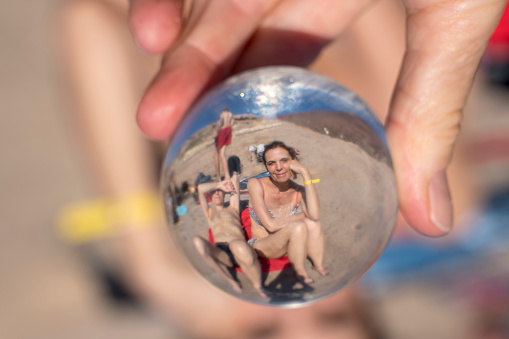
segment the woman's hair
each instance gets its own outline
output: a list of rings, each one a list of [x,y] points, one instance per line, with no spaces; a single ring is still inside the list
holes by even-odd
[[[292,159],[297,159],[298,161],[297,154],[298,154],[295,148],[287,146],[284,142],[276,140],[271,143],[264,146],[264,151],[262,159],[264,164],[265,165],[266,165],[266,161],[265,156],[267,152],[268,151],[272,149],[281,148],[287,150],[290,155]]]

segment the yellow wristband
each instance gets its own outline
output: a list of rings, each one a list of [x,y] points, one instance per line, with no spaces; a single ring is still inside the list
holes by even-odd
[[[155,222],[161,222],[164,216],[161,197],[155,192],[140,192],[124,196],[118,199],[99,199],[77,203],[63,208],[59,213],[57,217],[57,231],[59,235],[64,241],[75,244],[93,241],[110,237],[128,229],[130,227],[138,227],[152,224]]]
[[[320,179],[311,179],[313,180],[305,181],[304,180],[304,185],[307,185],[316,183],[320,182]]]

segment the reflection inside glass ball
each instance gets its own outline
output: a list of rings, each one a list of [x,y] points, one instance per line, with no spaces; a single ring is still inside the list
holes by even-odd
[[[320,300],[337,292],[357,279],[372,265],[389,240],[397,216],[397,200],[394,175],[382,125],[356,95],[329,79],[306,70],[292,67],[270,67],[247,72],[229,79],[204,96],[192,110],[180,127],[166,154],[162,182],[166,210],[170,229],[175,241],[198,272],[219,288],[245,300],[261,304],[296,305]]]

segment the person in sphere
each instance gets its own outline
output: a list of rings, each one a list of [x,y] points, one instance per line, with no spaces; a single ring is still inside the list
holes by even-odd
[[[226,147],[231,144],[232,137],[232,133],[233,115],[228,109],[224,109],[221,113],[219,119],[214,127],[216,133],[215,144],[214,162],[217,179],[220,181],[221,179],[221,172],[220,167],[223,166],[224,176],[225,179],[230,179],[230,174],[228,170],[228,165],[226,157]]]
[[[203,183],[198,186],[199,201],[210,228],[214,237],[215,245],[199,236],[194,236],[193,241],[196,248],[208,264],[229,281],[235,291],[241,294],[242,290],[237,282],[223,271],[220,265],[221,264],[231,268],[236,267],[240,267],[243,272],[252,283],[255,289],[261,296],[266,297],[261,287],[261,270],[259,261],[255,253],[246,241],[240,219],[239,180],[237,173],[234,172],[231,180],[224,180],[220,182],[213,182]],[[225,207],[225,194],[230,193],[230,201],[229,206]],[[207,193],[210,194],[212,207],[209,207],[206,196]]]
[[[308,169],[298,162],[296,150],[280,141],[275,141],[265,147],[263,162],[270,176],[259,179],[255,178],[250,179],[247,186],[251,197],[249,209],[251,220],[252,237],[249,241],[259,256],[270,259],[280,258],[287,255],[296,272],[298,280],[304,283],[313,283],[304,266],[307,256],[311,259],[313,266],[321,275],[326,275],[330,272],[323,267],[324,247],[324,237],[320,222],[319,200],[314,184],[318,180],[312,179]],[[299,185],[293,181],[298,175],[302,176],[304,186]]]

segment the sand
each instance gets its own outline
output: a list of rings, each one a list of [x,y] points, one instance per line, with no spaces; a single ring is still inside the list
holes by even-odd
[[[273,303],[286,302],[304,302],[325,297],[350,283],[365,271],[379,254],[389,237],[395,220],[397,207],[393,173],[389,158],[384,146],[361,120],[350,115],[324,112],[315,112],[288,115],[276,120],[267,120],[244,115],[235,118],[232,143],[226,150],[227,157],[236,154],[242,162],[241,180],[265,171],[263,164],[257,162],[255,156],[249,150],[249,145],[266,144],[278,139],[299,150],[301,163],[307,167],[314,178],[321,178],[316,187],[320,201],[321,224],[325,237],[325,253],[324,264],[332,273],[328,276],[321,276],[311,268],[311,262],[306,262],[307,271],[315,282],[306,286],[296,281],[293,269],[263,275],[263,283]],[[177,187],[183,182],[194,183],[197,173],[214,176],[214,137],[209,126],[197,133],[184,145],[173,163],[165,170],[168,184],[171,174]],[[196,269],[214,284],[231,293],[235,294],[226,281],[204,263],[192,245],[191,239],[196,234],[208,239],[208,227],[201,208],[188,193],[180,203],[189,209],[176,223],[170,222],[170,228],[181,248]],[[244,289],[241,298],[262,302],[243,274],[236,274]],[[250,195],[242,195],[246,204]],[[302,184],[300,177],[295,182]]]

